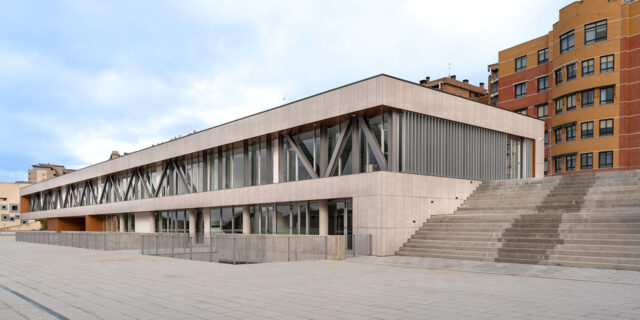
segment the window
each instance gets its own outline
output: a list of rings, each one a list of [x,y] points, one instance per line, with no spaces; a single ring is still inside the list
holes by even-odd
[[[587,59],[589,60],[582,61],[582,77],[583,77],[595,74],[594,73],[594,59]]]
[[[560,157],[556,157],[558,158],[554,158],[554,172],[556,173],[560,173],[562,170],[562,158]]]
[[[572,94],[567,96],[567,111],[570,111],[575,109],[576,107],[576,94]]]
[[[544,141],[545,146],[548,146],[549,142],[549,136],[548,131],[545,130]]]
[[[585,153],[581,154],[581,170],[586,170],[593,169],[593,153]]]
[[[538,88],[538,92],[542,92],[547,90],[548,88],[548,76],[543,76],[545,77],[538,78],[537,81]]]
[[[518,84],[515,85],[515,98],[518,98],[526,96],[526,92],[527,86],[526,82]]]
[[[527,59],[526,54],[525,56],[519,57],[515,59],[515,71],[517,72],[526,69],[527,63]]]
[[[548,160],[546,157],[544,160],[544,174],[545,176],[548,175]]]
[[[570,81],[576,79],[577,73],[577,68],[576,63],[572,63],[572,64],[567,65],[567,81]]]
[[[19,213],[20,211],[19,205],[17,204],[11,204],[9,205],[10,209],[10,213]]]
[[[492,97],[491,100],[491,105],[495,107],[499,106],[498,105],[498,97]]]
[[[562,83],[563,81],[563,72],[562,68],[558,68],[560,69],[555,70],[555,84],[558,85]]]
[[[585,45],[592,44],[597,42],[607,40],[607,20],[603,20],[585,25]]]
[[[593,121],[588,121],[590,122],[583,122],[581,125],[581,139],[592,138],[593,136]]]
[[[613,135],[613,119],[603,119],[605,120],[600,120],[599,125],[600,128],[599,133],[600,136],[609,136]]]
[[[541,104],[543,105],[539,105],[535,108],[537,108],[537,118],[542,119],[542,118],[546,118],[548,115],[548,105],[546,104]]]
[[[609,168],[613,167],[613,151],[606,151],[602,152],[599,152],[599,168]]]
[[[573,125],[567,126],[565,132],[566,130],[566,141],[575,141],[576,137],[576,126],[574,123]]]
[[[588,91],[584,91],[580,94],[582,95],[581,100],[581,104],[583,108],[593,106],[594,102],[594,90],[586,90]]]
[[[560,98],[555,100],[555,113],[556,115],[562,113],[563,111],[563,105],[564,99],[562,98]]]
[[[614,88],[612,87],[608,87],[604,88],[600,88],[600,104],[602,105],[606,104],[610,104],[614,102]]]
[[[574,31],[572,30],[560,36],[560,53],[562,54],[571,50],[574,48]]]
[[[606,55],[608,56],[604,56],[600,57],[600,73],[604,73],[614,71],[614,55]]]
[[[548,62],[548,57],[549,53],[548,48],[544,48],[546,49],[539,50],[538,53],[538,63],[539,65]]]
[[[575,171],[575,167],[576,157],[575,155],[571,155],[566,157],[566,164],[565,171]]]
[[[555,130],[554,128],[555,139],[555,143],[558,144],[562,142],[562,128],[556,128]]]
[[[521,109],[515,110],[514,112],[519,114],[526,115],[527,115],[527,108],[523,108]]]

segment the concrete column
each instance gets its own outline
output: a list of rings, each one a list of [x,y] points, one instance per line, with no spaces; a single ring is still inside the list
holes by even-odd
[[[189,236],[191,237],[195,237],[196,235],[196,216],[195,209],[190,209],[188,210],[189,218]]]
[[[250,212],[249,205],[243,205],[242,210],[243,208],[242,222],[243,220],[243,234],[250,234]]]
[[[319,213],[319,235],[324,236],[328,235],[328,200],[320,200]]]
[[[120,214],[119,216],[118,214],[119,224],[119,232],[125,232],[125,227],[124,214]]]
[[[152,212],[136,212],[135,215],[135,233],[155,233],[155,225],[154,216]]]
[[[211,224],[210,217],[210,209],[208,208],[204,208],[203,211],[204,231],[204,236],[206,237],[210,237],[210,230],[211,232],[210,225]]]

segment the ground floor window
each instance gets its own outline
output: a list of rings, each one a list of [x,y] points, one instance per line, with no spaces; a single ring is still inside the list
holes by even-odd
[[[119,222],[123,224],[124,233],[125,232],[135,232],[135,214],[133,213],[127,213],[122,215],[122,220]]]
[[[174,211],[162,211],[154,213],[155,227],[155,232],[178,233],[189,233],[189,214],[187,210],[176,210]]]

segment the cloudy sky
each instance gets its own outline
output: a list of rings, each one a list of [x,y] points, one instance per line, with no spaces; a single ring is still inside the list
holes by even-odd
[[[27,180],[27,171],[34,163],[53,163],[78,168],[106,160],[112,150],[131,152],[194,130],[200,130],[351,82],[382,73],[416,81],[426,76],[441,77],[450,73],[476,84],[487,80],[487,65],[497,61],[497,51],[547,33],[557,18],[557,10],[573,1],[565,0],[510,1],[504,0],[404,1],[87,1],[2,1],[0,5],[0,181]]]

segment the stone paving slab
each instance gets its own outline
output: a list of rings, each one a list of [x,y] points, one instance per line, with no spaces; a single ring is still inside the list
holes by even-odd
[[[585,281],[606,282],[626,284],[640,285],[640,272],[634,271],[567,267],[523,264],[507,263],[446,259],[412,257],[408,256],[394,256],[386,257],[364,256],[346,258],[351,262],[363,263],[367,264],[414,268],[446,270],[506,275],[530,277],[537,277],[570,280]]]
[[[245,265],[238,266],[140,255],[136,252],[109,252],[6,241],[0,241],[0,268],[17,272],[0,274],[0,284],[13,290],[70,319],[244,319],[248,318],[299,319],[616,319],[640,319],[640,289],[638,272],[565,268],[502,264],[471,264],[429,259],[412,260],[368,257],[351,258],[345,261],[315,261]],[[0,319],[26,319],[52,318],[45,312],[4,290],[0,290]]]

